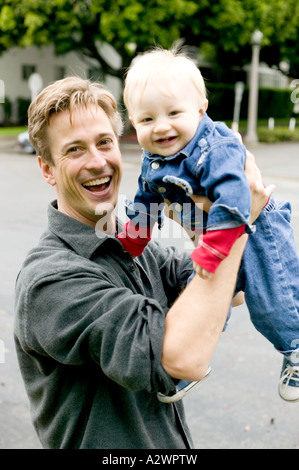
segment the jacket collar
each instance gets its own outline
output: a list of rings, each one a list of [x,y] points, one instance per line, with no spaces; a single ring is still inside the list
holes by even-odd
[[[70,245],[75,252],[84,257],[90,259],[97,248],[109,239],[116,240],[114,235],[108,235],[103,232],[98,231],[94,228],[75,219],[59,211],[57,207],[57,202],[56,200],[48,205],[48,227],[50,231],[69,245]],[[117,227],[119,224],[118,219],[117,221]]]
[[[212,120],[208,115],[209,114],[205,113],[202,118],[199,124],[196,132],[193,138],[180,153],[184,154],[188,157],[193,153],[194,149],[197,145],[200,145],[200,142],[206,139],[209,134],[214,130],[215,126],[214,122]]]

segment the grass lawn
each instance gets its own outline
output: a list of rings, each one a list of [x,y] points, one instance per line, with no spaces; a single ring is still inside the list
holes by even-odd
[[[27,130],[27,128],[25,127],[0,127],[0,137],[3,137],[16,136],[20,133]]]
[[[297,117],[295,129],[293,131],[289,130],[289,120],[286,119],[282,120],[275,120],[275,126],[273,130],[269,129],[267,120],[258,120],[257,130],[258,138],[260,142],[268,143],[283,142],[299,142],[299,120]],[[247,121],[240,121],[239,125],[239,129],[240,133],[244,136],[247,130]],[[226,124],[231,128],[231,121],[226,121]]]
[[[272,143],[277,142],[288,141],[299,142],[299,119],[297,118],[296,126],[294,131],[290,131],[288,127],[289,121],[287,120],[276,120],[275,127],[273,130],[268,129],[267,122],[266,120],[262,120],[258,121],[258,126],[257,131],[260,142],[265,142]],[[20,133],[27,130],[26,126],[20,127],[0,127],[0,137],[12,137],[16,136]],[[239,126],[240,131],[242,135],[246,133],[247,127],[247,121],[240,121]],[[230,127],[232,122],[226,120],[226,124]]]

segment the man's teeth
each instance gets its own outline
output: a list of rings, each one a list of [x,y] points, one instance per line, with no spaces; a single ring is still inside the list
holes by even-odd
[[[101,185],[109,182],[110,181],[110,177],[105,177],[103,178],[97,179],[89,181],[83,184],[83,186],[89,187],[92,186]]]

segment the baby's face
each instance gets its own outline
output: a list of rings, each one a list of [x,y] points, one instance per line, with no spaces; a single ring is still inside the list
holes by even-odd
[[[177,80],[174,87],[164,92],[160,86],[150,83],[146,87],[140,99],[132,99],[130,109],[130,116],[136,130],[138,141],[142,148],[152,153],[161,155],[166,157],[175,154],[185,147],[188,142],[193,138],[206,107],[205,102],[199,95],[192,83],[188,83]]]

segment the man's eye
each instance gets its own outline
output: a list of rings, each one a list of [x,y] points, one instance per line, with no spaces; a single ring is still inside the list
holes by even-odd
[[[103,139],[99,142],[99,146],[104,147],[102,146],[106,147],[104,146],[110,146],[112,143],[112,139],[108,138],[104,138],[106,139]]]
[[[79,147],[75,146],[73,147],[72,147],[68,149],[68,153],[75,153],[79,151]]]

